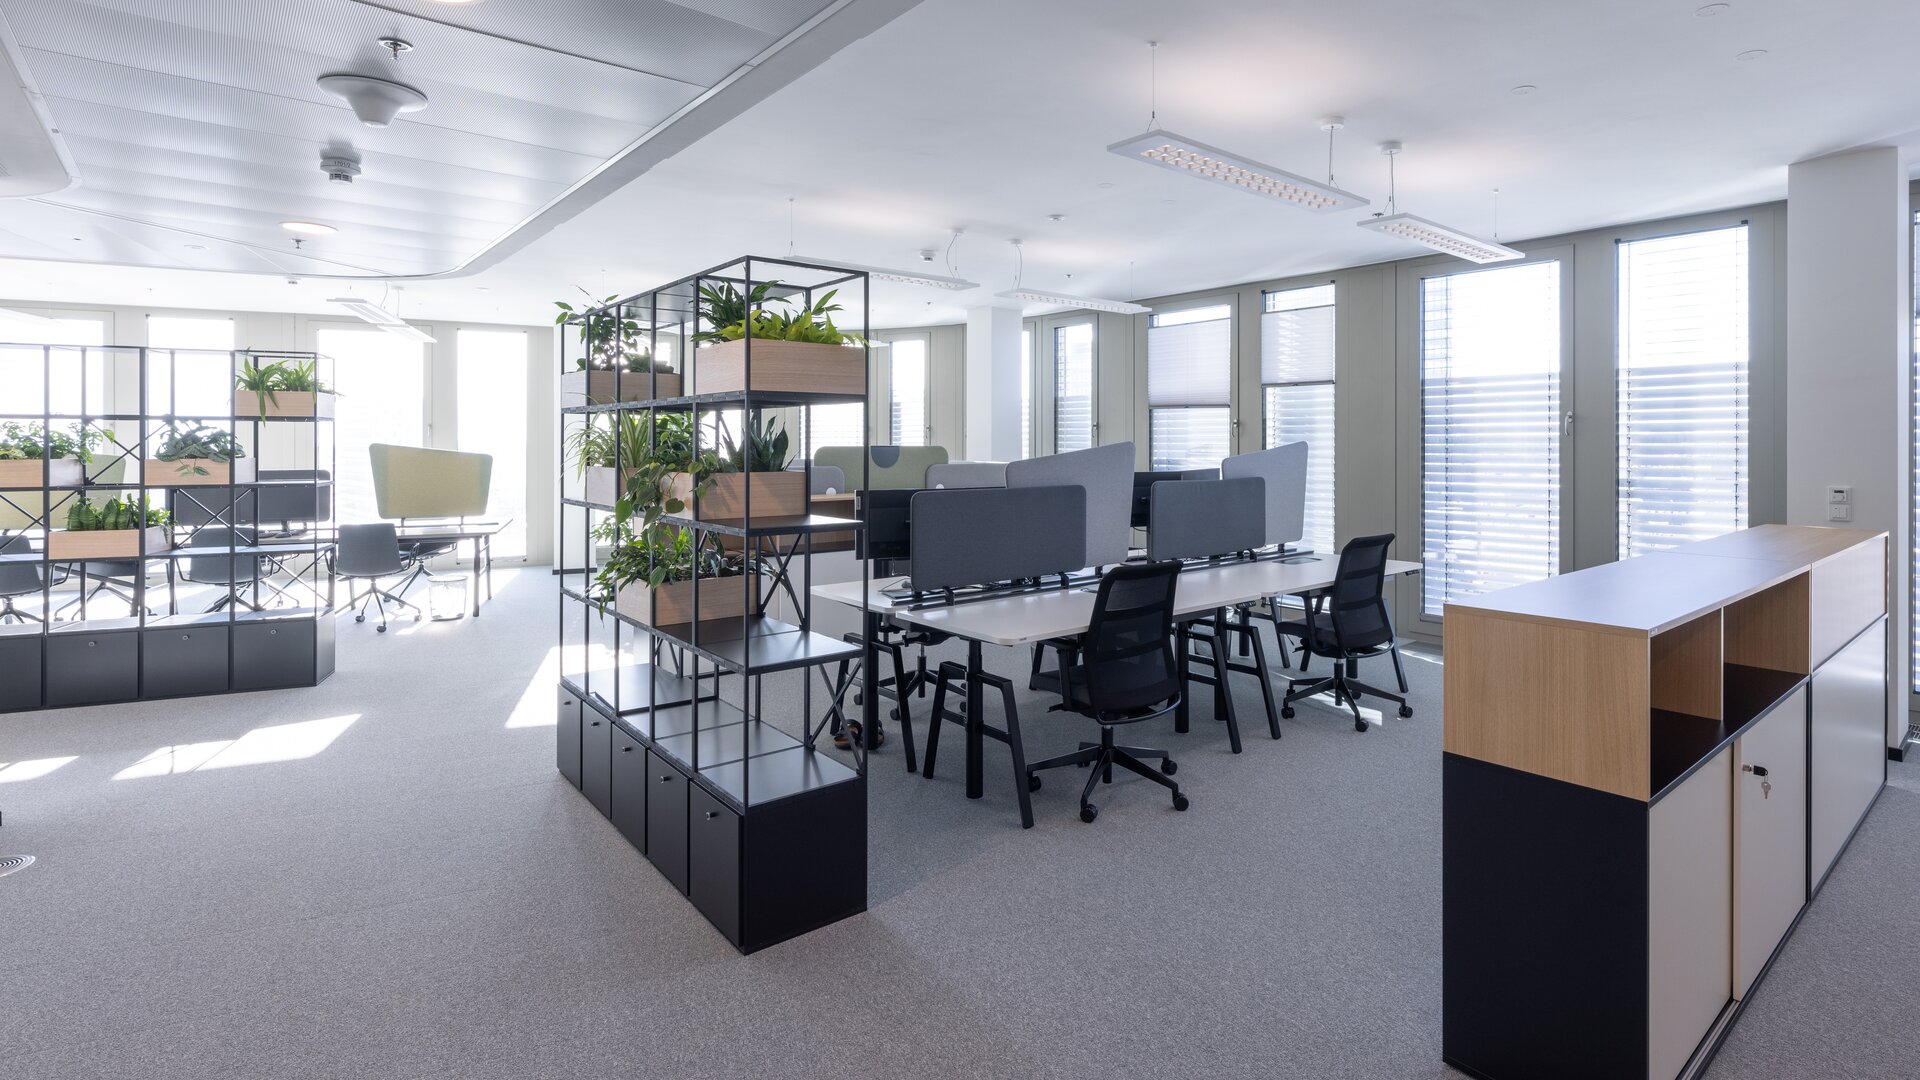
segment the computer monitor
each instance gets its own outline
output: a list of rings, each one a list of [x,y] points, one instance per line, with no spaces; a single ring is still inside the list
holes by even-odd
[[[922,489],[873,489],[856,492],[855,504],[857,517],[865,523],[865,528],[856,532],[856,551],[859,558],[881,562],[910,559],[912,549],[910,518],[911,499]]]
[[[1148,528],[1151,523],[1151,489],[1153,484],[1163,481],[1179,481],[1186,475],[1179,471],[1134,472],[1131,505],[1130,523],[1133,528]]]

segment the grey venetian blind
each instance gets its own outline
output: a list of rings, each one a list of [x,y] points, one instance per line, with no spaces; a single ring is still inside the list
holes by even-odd
[[[1147,350],[1148,401],[1151,467],[1156,470],[1214,467],[1231,452],[1232,308],[1224,304],[1154,315],[1149,318]]]
[[[1304,545],[1318,552],[1335,551],[1334,515],[1335,499],[1335,285],[1328,284],[1266,293],[1261,321],[1261,359],[1263,448],[1304,441],[1308,444]]]

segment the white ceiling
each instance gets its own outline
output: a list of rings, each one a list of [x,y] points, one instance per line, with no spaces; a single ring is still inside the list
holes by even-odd
[[[1782,198],[1789,162],[1870,143],[1920,147],[1920,81],[1910,77],[1920,6],[1888,0],[1736,0],[1715,18],[1695,15],[1700,0],[1351,0],[1338,4],[1234,0],[927,0],[503,261],[474,276],[412,284],[407,305],[421,316],[541,321],[577,285],[601,295],[639,289],[745,252],[777,255],[788,249],[788,198],[794,198],[795,251],[880,265],[917,266],[916,249],[945,249],[952,226],[967,230],[954,249],[957,272],[986,286],[971,294],[875,285],[879,325],[951,321],[1013,283],[1012,237],[1025,238],[1026,285],[1053,291],[1128,297],[1158,295],[1415,255],[1419,250],[1353,225],[1385,202],[1386,170],[1374,144],[1400,138],[1400,208],[1483,234],[1493,232],[1493,188],[1500,188],[1500,235],[1511,240]],[[1308,175],[1325,171],[1326,144],[1314,121],[1326,112],[1346,115],[1334,166],[1340,184],[1375,200],[1367,211],[1319,216],[1109,155],[1103,148],[1148,126],[1147,39],[1160,39],[1158,121],[1170,130]],[[89,289],[146,289],[150,304],[206,285],[199,275],[89,275]],[[296,308],[330,287],[270,281],[231,290],[278,309]],[[78,289],[59,267],[34,266],[0,296]],[[455,9],[423,1],[393,7],[454,12],[511,4],[506,0]],[[0,0],[8,12],[50,0]]]

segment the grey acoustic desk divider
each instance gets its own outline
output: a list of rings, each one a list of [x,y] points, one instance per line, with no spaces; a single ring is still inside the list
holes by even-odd
[[[1258,477],[1265,480],[1265,514],[1263,543],[1254,546],[1295,544],[1303,538],[1307,469],[1309,446],[1304,442],[1294,442],[1269,449],[1230,457],[1222,461],[1221,474],[1223,478]]]
[[[1002,488],[1007,486],[1006,480],[1008,465],[1002,462],[951,462],[929,466],[927,471],[926,487],[951,489],[968,488]]]
[[[368,447],[378,515],[384,519],[477,517],[486,513],[489,499],[492,460],[491,455],[374,443]]]
[[[1232,479],[1159,482],[1151,486],[1151,518],[1148,553],[1152,560],[1204,558],[1260,548],[1265,532],[1265,481],[1257,476]]]
[[[915,590],[929,591],[1073,572],[1086,566],[1086,491],[1078,486],[928,490],[914,494],[911,509],[912,553],[911,585]]]
[[[1085,489],[1086,523],[1086,566],[1102,566],[1125,562],[1128,556],[1135,449],[1133,442],[1123,442],[1007,464],[1007,487],[1076,486]]]

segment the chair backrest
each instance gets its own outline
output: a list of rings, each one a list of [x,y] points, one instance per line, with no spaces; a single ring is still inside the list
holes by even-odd
[[[44,585],[43,564],[36,562],[0,562],[0,596],[19,596],[41,591]],[[23,534],[10,539],[0,540],[0,555],[8,554],[23,555],[32,553],[31,539]]]
[[[204,584],[249,584],[258,579],[259,558],[254,556],[208,556],[183,560],[182,575],[186,580]],[[237,530],[224,526],[205,526],[196,531],[183,546],[187,548],[204,548],[223,549],[239,546],[250,546],[256,543],[257,535],[251,530],[243,529]]]
[[[375,577],[401,573],[404,569],[399,546],[396,526],[392,523],[343,525],[339,528],[338,543],[335,559],[335,572],[347,577]]]
[[[1394,635],[1384,597],[1384,572],[1388,549],[1395,539],[1394,533],[1353,538],[1342,549],[1336,573],[1336,580],[1329,591],[1328,610],[1335,632],[1335,646],[1343,652],[1367,650],[1386,644]]]
[[[1081,664],[1084,671],[1086,700],[1093,715],[1122,714],[1165,704],[1179,695],[1180,683],[1172,640],[1175,595],[1181,563],[1171,561],[1124,564],[1112,567],[1102,576],[1089,626],[1082,643]]]

